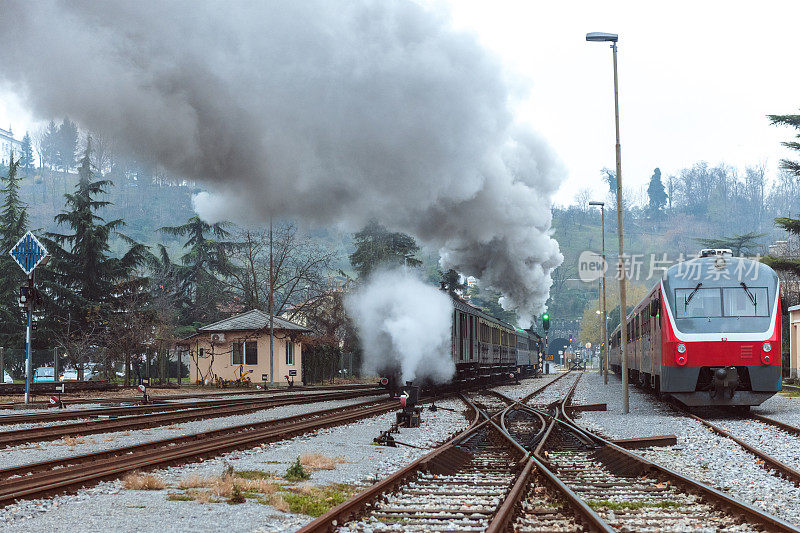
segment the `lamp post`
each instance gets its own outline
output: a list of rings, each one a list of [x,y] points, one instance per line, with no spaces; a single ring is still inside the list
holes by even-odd
[[[618,225],[619,259],[618,263],[620,286],[620,312],[622,381],[623,385],[623,413],[628,414],[629,408],[627,349],[627,314],[625,280],[625,271],[623,245],[623,214],[621,168],[621,151],[619,125],[618,81],[617,62],[617,50],[618,34],[593,32],[586,34],[586,40],[590,42],[610,42],[613,54],[614,96],[616,140],[616,196]]]
[[[601,210],[601,237],[602,247],[603,275],[601,280],[602,286],[602,322],[601,331],[603,336],[603,340],[601,346],[601,356],[603,356],[603,364],[604,384],[608,385],[608,344],[606,298],[606,265],[605,248],[604,209],[604,202],[598,201],[590,201],[589,206],[599,206]]]

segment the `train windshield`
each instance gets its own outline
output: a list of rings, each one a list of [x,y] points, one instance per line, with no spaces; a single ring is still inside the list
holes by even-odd
[[[734,288],[724,287],[723,292],[724,316],[760,316],[764,317],[769,316],[768,303],[768,293],[766,287],[738,287]]]
[[[740,287],[688,288],[675,290],[676,314],[676,319],[689,318],[749,317],[764,317],[769,316],[768,305],[768,293],[766,287]]]
[[[694,288],[690,289],[675,289],[677,310],[676,318],[711,317],[720,317],[722,312],[721,295],[718,288]]]

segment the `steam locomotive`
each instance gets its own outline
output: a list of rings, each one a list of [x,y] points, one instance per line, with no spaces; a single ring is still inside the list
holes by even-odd
[[[775,272],[765,264],[744,258],[737,258],[727,249],[705,249],[694,259],[676,264],[669,268],[660,282],[635,307],[627,318],[627,367],[630,380],[669,396],[688,406],[757,406],[782,389],[781,356],[781,309],[779,281]],[[616,372],[621,372],[621,331],[618,326],[610,337],[609,363]]]
[[[451,323],[451,338],[450,355],[456,369],[452,384],[459,384],[478,381],[485,382],[497,381],[511,378],[532,376],[541,372],[544,350],[544,343],[538,334],[523,330],[502,321],[459,299],[453,298],[453,311]],[[392,390],[399,390],[400,385],[397,369],[383,369],[381,382]]]

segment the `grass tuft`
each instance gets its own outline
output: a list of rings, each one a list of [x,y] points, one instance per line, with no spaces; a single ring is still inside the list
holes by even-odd
[[[235,476],[239,478],[251,480],[266,479],[272,479],[278,476],[274,471],[250,470],[235,471]]]
[[[323,487],[315,487],[305,484],[293,489],[283,495],[292,513],[299,513],[314,517],[320,516],[348,499],[355,493],[355,488],[349,485],[339,484],[330,485]]]
[[[169,493],[166,499],[169,501],[193,501],[194,499],[190,494]]]
[[[618,510],[635,510],[645,508],[675,508],[682,506],[677,502],[669,500],[659,501],[638,501],[624,502],[605,500],[600,501],[590,500],[586,502],[592,509],[596,510],[603,509],[615,511]]]
[[[287,481],[300,481],[305,480],[310,478],[310,476],[305,470],[301,462],[299,456],[295,462],[290,465],[284,477]]]
[[[338,464],[345,462],[344,457],[338,456],[340,457],[331,458],[319,453],[307,453],[300,456],[299,460],[302,465],[307,471],[324,470],[334,470]]]
[[[165,488],[165,484],[164,481],[157,477],[150,474],[145,474],[134,472],[126,475],[123,479],[123,484],[126,489],[131,490],[160,490]]]

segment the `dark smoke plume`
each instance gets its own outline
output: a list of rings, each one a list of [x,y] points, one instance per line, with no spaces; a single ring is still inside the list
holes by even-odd
[[[84,128],[109,133],[132,155],[152,160],[174,174],[203,181],[213,193],[197,196],[194,206],[204,218],[264,219],[269,213],[355,228],[374,217],[393,229],[408,232],[441,251],[442,267],[480,278],[483,285],[501,290],[506,308],[517,308],[523,316],[542,310],[551,284],[550,272],[563,260],[556,242],[550,238],[550,199],[561,173],[547,145],[532,131],[515,123],[510,104],[517,81],[508,79],[498,59],[483,49],[473,35],[453,30],[446,15],[410,1],[388,0],[334,2],[322,0],[252,2],[88,0],[26,2],[4,0],[0,26],[5,44],[0,49],[0,75],[40,117],[70,115]]]

